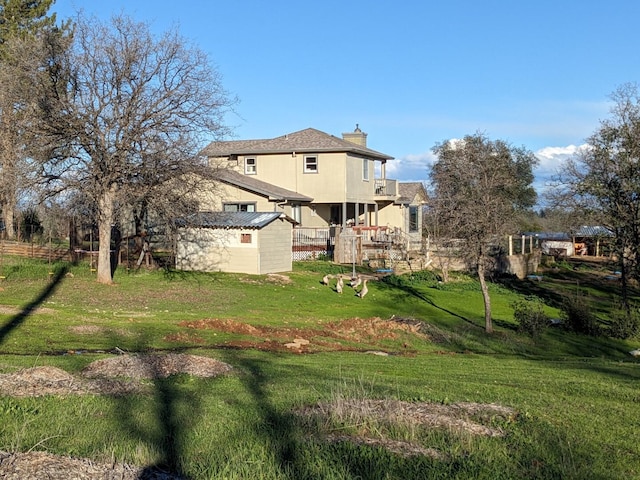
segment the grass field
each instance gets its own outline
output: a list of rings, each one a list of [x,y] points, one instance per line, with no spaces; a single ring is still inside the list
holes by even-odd
[[[326,263],[297,264],[287,276],[256,276],[225,274],[182,274],[174,272],[116,272],[115,286],[97,284],[87,266],[39,263],[22,259],[4,258],[0,296],[0,375],[36,366],[55,366],[75,375],[92,362],[124,352],[181,352],[216,358],[234,367],[232,373],[211,379],[182,374],[146,382],[150,393],[120,396],[98,395],[0,396],[0,451],[38,450],[101,461],[161,466],[190,479],[339,479],[506,478],[621,479],[640,478],[640,449],[637,436],[640,413],[640,364],[627,352],[640,346],[638,339],[626,341],[578,335],[553,327],[536,339],[518,333],[512,306],[515,300],[544,299],[546,314],[558,319],[561,296],[584,294],[605,325],[617,295],[617,285],[607,278],[607,268],[564,266],[545,272],[543,282],[512,281],[490,284],[496,333],[484,334],[482,300],[477,282],[461,275],[445,285],[428,273],[394,277],[369,284],[369,295],[360,300],[348,286],[342,296],[319,282],[324,274],[350,273],[350,269]],[[310,344],[290,349],[284,345],[300,337]],[[478,409],[460,417],[459,413],[466,404]],[[496,407],[509,409],[509,414],[496,414]]]

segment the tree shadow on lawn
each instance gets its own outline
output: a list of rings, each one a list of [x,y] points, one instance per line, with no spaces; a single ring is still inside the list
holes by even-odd
[[[446,459],[435,459],[422,455],[405,457],[374,447],[359,445],[348,441],[311,446],[305,440],[303,428],[296,417],[285,409],[278,407],[271,397],[268,386],[273,384],[270,374],[271,369],[267,355],[252,359],[241,351],[227,350],[224,360],[242,370],[241,380],[254,401],[248,408],[256,408],[260,419],[254,425],[254,433],[271,447],[278,471],[285,478],[293,479],[308,478],[318,478],[318,471],[327,474],[334,473],[342,478],[401,478],[405,479],[444,478],[493,478],[495,468],[499,473],[512,472],[513,476],[507,478],[588,478],[581,475],[589,470],[592,454],[589,448],[595,448],[596,444],[588,439],[578,445],[570,440],[566,433],[559,426],[546,423],[527,413],[524,428],[519,420],[514,432],[503,438],[477,440],[482,444],[486,442],[506,442],[512,445],[507,456],[484,456],[485,449],[494,447],[479,446],[471,438],[454,441],[458,445]],[[310,372],[306,377],[311,381],[318,372]],[[594,474],[593,479],[604,480],[605,476]],[[304,451],[310,448],[313,461]],[[319,378],[320,385],[327,379]],[[506,451],[504,445],[497,450]]]
[[[32,313],[54,293],[61,283],[65,276],[68,270],[68,266],[65,265],[58,267],[43,290],[41,291],[39,295],[26,305],[20,312],[9,319],[0,329],[0,346],[4,342],[5,338],[14,330],[18,328]]]
[[[387,277],[383,277],[379,283],[379,290],[389,289],[396,292],[396,294],[405,295],[418,299],[427,303],[437,309],[461,320],[475,327],[482,328],[467,317],[448,309],[438,305],[424,293],[412,286],[402,281],[399,277],[391,276]]]
[[[299,428],[292,413],[280,411],[272,402],[267,391],[267,386],[270,380],[266,372],[264,359],[252,359],[233,350],[227,350],[225,357],[226,361],[243,372],[240,377],[245,386],[247,391],[253,399],[262,423],[255,426],[256,434],[275,448],[274,457],[277,461],[281,472],[291,479],[308,478],[314,478],[314,472],[309,469],[301,454],[302,447],[296,439],[300,437]]]
[[[572,271],[555,272],[543,273],[541,282],[528,279],[521,280],[513,276],[501,276],[496,279],[496,283],[501,285],[510,290],[525,296],[535,296],[541,299],[547,304],[556,308],[560,308],[568,295],[573,293],[598,292],[598,296],[611,300],[621,297],[621,290],[619,281],[613,280],[607,280],[603,277],[588,272]],[[630,294],[637,297],[640,293],[636,289],[631,289]]]
[[[159,459],[152,465],[146,466],[139,476],[140,479],[153,478],[166,478],[162,475],[189,480],[184,471],[183,463],[186,438],[189,430],[197,420],[201,406],[197,395],[193,395],[180,385],[179,377],[174,376],[166,377],[154,366],[151,390],[152,400],[135,395],[124,395],[115,399],[117,404],[116,413],[120,417],[118,424],[125,435],[147,445],[149,452],[157,452]],[[146,352],[151,342],[140,338],[134,352],[139,353]],[[144,405],[151,405],[153,421],[149,421]],[[113,345],[118,345],[118,338],[114,338]]]
[[[424,478],[424,467],[434,460],[420,456],[409,458],[400,457],[389,452],[379,452],[374,455],[363,453],[363,447],[350,442],[329,443],[325,440],[311,438],[312,432],[307,431],[293,412],[281,409],[271,400],[268,385],[274,381],[269,378],[269,361],[264,358],[256,359],[235,350],[227,350],[225,355],[227,363],[232,364],[243,372],[240,377],[252,399],[260,420],[254,427],[256,435],[274,449],[273,454],[279,473],[290,480],[323,478],[318,476],[334,473],[340,478],[402,478],[407,480]],[[303,376],[310,381],[316,377],[322,385],[327,378],[317,376],[319,372],[315,371]],[[291,366],[298,369],[297,373],[305,366]],[[309,448],[313,449],[311,458],[308,453]],[[411,471],[416,472],[415,476],[406,474]],[[271,355],[288,355],[272,353]],[[340,381],[337,375],[334,380]]]

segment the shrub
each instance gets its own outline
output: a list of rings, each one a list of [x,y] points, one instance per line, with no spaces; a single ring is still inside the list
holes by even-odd
[[[561,307],[564,322],[563,323],[565,329],[572,332],[594,336],[598,336],[602,333],[599,326],[598,320],[594,313],[591,311],[591,307],[586,296],[578,293],[574,296],[569,296],[564,298]]]
[[[534,338],[539,336],[549,324],[550,320],[548,316],[544,313],[542,304],[539,302],[521,300],[513,303],[512,306],[514,310],[514,319],[519,323],[518,330],[519,332],[524,333]]]
[[[635,306],[627,310],[620,308],[612,312],[611,317],[611,324],[609,328],[609,335],[614,338],[625,339],[633,338],[640,333],[640,310]]]

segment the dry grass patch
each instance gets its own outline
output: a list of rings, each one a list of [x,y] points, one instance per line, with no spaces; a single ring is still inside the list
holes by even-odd
[[[123,395],[145,391],[142,385],[111,379],[100,379],[92,380],[74,376],[59,368],[48,366],[40,366],[21,370],[12,373],[0,375],[0,394],[15,397],[32,397],[48,395],[75,395],[90,394]]]
[[[518,414],[514,409],[501,405],[464,402],[447,405],[427,402],[410,402],[394,400],[359,399],[339,398],[330,402],[323,402],[310,406],[306,406],[295,411],[296,415],[303,418],[304,423],[315,425],[321,432],[320,436],[330,443],[341,442],[348,442],[360,445],[379,446],[404,457],[422,455],[441,460],[446,459],[447,455],[434,448],[423,446],[416,442],[391,438],[391,432],[398,431],[412,432],[416,429],[431,430],[435,429],[465,435],[495,437],[502,437],[506,434],[503,429],[492,425],[495,421],[504,422],[514,421]]]
[[[53,480],[93,480],[97,479],[108,480],[180,480],[182,477],[166,473],[159,470],[119,463],[99,463],[86,459],[61,456],[43,452],[9,453],[0,451],[0,478],[8,480],[40,480],[44,479]]]

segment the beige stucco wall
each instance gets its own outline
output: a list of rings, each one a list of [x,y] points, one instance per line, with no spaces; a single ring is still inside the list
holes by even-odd
[[[396,205],[392,203],[378,209],[378,221],[380,226],[400,227],[405,231],[405,224],[406,208],[402,205]]]
[[[180,232],[177,244],[176,259],[176,268],[188,271],[226,272],[235,273],[260,274],[286,272],[292,270],[292,225],[287,221],[278,219],[261,229],[211,229],[207,228],[185,229]],[[241,234],[251,234],[251,243],[241,243]]]
[[[366,160],[369,165],[369,181],[363,180],[363,158],[346,155],[346,178],[347,192],[345,197],[347,202],[374,203],[374,162],[370,160]]]
[[[372,203],[374,198],[374,160],[368,160],[369,166],[369,181],[363,181],[363,162],[362,158],[342,153],[324,153],[312,154],[318,158],[318,168],[317,173],[304,173],[304,159],[306,154],[299,152],[284,154],[275,154],[250,156],[257,159],[255,178],[314,198],[314,202],[319,203],[362,202],[366,201]],[[233,168],[244,175],[245,156],[239,156],[237,160],[230,160],[212,159],[211,163]]]
[[[189,271],[204,271],[213,272],[217,271],[251,273],[258,273],[258,245],[257,230],[226,229],[192,228],[179,231],[176,253],[176,268]],[[239,239],[242,233],[252,234],[252,242],[248,244],[242,244]]]
[[[259,274],[288,272],[292,270],[292,226],[290,222],[284,219],[278,219],[268,225],[264,228],[260,230],[259,245]]]
[[[235,203],[239,202],[246,203],[255,203],[256,207],[255,211],[266,212],[274,211],[275,202],[269,202],[266,197],[250,192],[219,182],[217,186],[212,186],[208,189],[205,189],[197,195],[200,201],[200,211],[221,211],[223,203]]]

